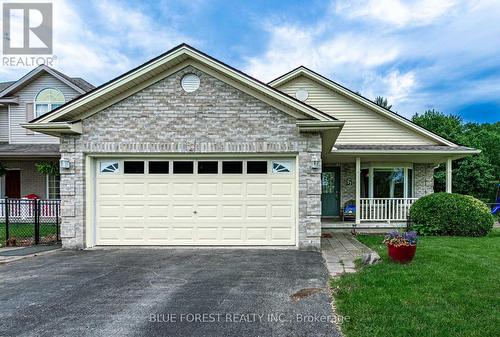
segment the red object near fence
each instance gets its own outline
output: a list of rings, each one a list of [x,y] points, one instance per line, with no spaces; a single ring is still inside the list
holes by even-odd
[[[40,199],[40,197],[38,195],[34,194],[27,194],[29,195],[25,195],[24,198],[29,199]]]
[[[396,262],[404,264],[408,263],[412,261],[415,255],[416,251],[416,245],[402,246],[396,246],[389,244],[387,244],[389,257],[395,262]]]

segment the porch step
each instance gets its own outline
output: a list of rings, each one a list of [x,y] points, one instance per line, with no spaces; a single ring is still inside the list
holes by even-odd
[[[356,228],[356,233],[359,234],[387,234],[389,231],[394,230],[400,230],[403,228],[401,227],[380,227],[376,228]],[[352,228],[328,228],[327,231],[333,233],[343,233],[347,234],[347,233],[351,234],[352,230]],[[325,230],[325,228],[322,229]]]
[[[356,226],[356,229],[361,229],[361,228],[365,229],[374,228],[395,228],[406,227],[406,222],[372,222],[374,223],[365,222]],[[336,222],[322,221],[322,229],[348,229],[346,228],[352,229],[355,223],[351,222]]]
[[[406,223],[402,222],[394,222],[390,223],[386,222],[365,222],[355,227],[357,233],[372,234],[384,234],[392,230],[401,229],[406,227]],[[340,233],[350,233],[353,229],[354,222],[330,221],[322,221],[322,230],[325,230]]]

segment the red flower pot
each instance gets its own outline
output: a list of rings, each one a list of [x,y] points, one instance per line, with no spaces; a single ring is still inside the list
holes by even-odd
[[[401,263],[403,264],[408,263],[412,261],[415,255],[416,251],[416,245],[410,246],[396,246],[389,244],[387,245],[388,249],[388,254],[391,259],[395,262]]]

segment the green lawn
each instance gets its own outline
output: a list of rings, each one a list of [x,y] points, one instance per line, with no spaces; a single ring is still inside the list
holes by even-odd
[[[34,228],[33,224],[9,224],[10,237],[23,238],[30,237],[34,237]],[[40,229],[40,236],[43,237],[50,235],[56,235],[56,228],[55,224],[41,224]],[[5,245],[5,240],[6,232],[4,223],[0,223],[0,245]]]
[[[383,259],[382,263],[369,267],[363,267],[358,273],[345,275],[331,282],[339,315],[349,316],[349,321],[343,324],[342,329],[347,337],[384,336],[411,336],[496,337],[500,336],[500,230],[496,229],[488,237],[478,238],[448,237],[421,237],[417,249],[415,260],[407,265],[400,265],[390,262],[381,236],[359,236],[359,240],[376,250]]]

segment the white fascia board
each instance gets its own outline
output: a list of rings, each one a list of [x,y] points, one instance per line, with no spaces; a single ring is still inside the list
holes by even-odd
[[[317,132],[321,133],[322,143],[322,153],[327,154],[331,153],[333,147],[344,125],[344,121],[322,121],[309,120],[305,121],[297,121],[296,124],[300,132]]]
[[[221,72],[253,88],[258,90],[275,99],[313,118],[324,121],[335,120],[334,118],[322,113],[311,107],[285,94],[273,89],[262,83],[228,67],[223,64],[200,53],[186,46],[180,48],[142,67],[141,67],[117,80],[110,83],[81,98],[78,98],[53,113],[33,122],[34,124],[49,122],[58,118],[73,110],[91,102],[108,93],[119,88],[126,83],[140,79],[140,77],[170,61],[183,55],[190,57],[197,61]]]
[[[44,65],[40,65],[28,73],[20,79],[5,89],[0,93],[0,98],[7,94],[12,92],[23,85],[41,72],[44,71],[48,73],[78,92],[82,94],[86,92],[81,88],[54,71],[51,68]]]
[[[22,127],[30,130],[51,135],[68,134],[82,134],[82,123],[80,122],[73,123],[63,122],[53,122],[49,123],[31,123],[21,124]]]
[[[336,150],[336,149],[331,152],[333,154],[394,154],[448,154],[452,155],[457,154],[477,154],[481,153],[481,150],[474,149],[468,150],[392,150],[388,149],[372,150]]]

